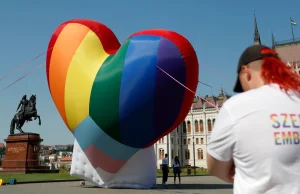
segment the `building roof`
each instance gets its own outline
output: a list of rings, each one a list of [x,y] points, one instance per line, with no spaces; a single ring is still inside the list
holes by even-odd
[[[61,161],[72,161],[72,157],[63,157],[65,158],[61,158]]]
[[[300,39],[295,37],[295,38],[287,40],[280,41],[276,41],[274,35],[273,31],[272,34],[272,48],[277,52],[280,57],[285,63],[290,62],[294,62],[299,60],[300,52]],[[257,25],[256,16],[254,16],[254,44],[258,43],[261,44],[260,39],[260,37]]]
[[[206,95],[203,100],[198,96],[196,96],[193,104],[192,105],[192,109],[212,108],[216,108],[212,105],[218,106],[216,107],[221,107],[227,99],[228,100],[231,96],[227,94],[226,94],[222,91],[219,96],[210,96]]]
[[[255,14],[254,17],[254,43],[261,44],[260,34],[259,34],[256,18]]]
[[[275,44],[275,50],[278,54],[280,57],[285,63],[290,62],[290,63],[295,62],[298,60],[299,60],[300,52],[300,40],[299,42],[295,42],[288,44],[282,45],[284,44],[278,45]]]

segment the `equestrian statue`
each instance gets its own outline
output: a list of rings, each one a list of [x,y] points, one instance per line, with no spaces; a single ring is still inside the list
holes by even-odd
[[[10,130],[10,135],[13,135],[15,130],[15,128],[21,132],[19,133],[25,133],[22,129],[22,127],[26,121],[27,122],[32,121],[32,118],[34,118],[34,120],[38,119],[39,121],[39,125],[41,125],[41,121],[40,117],[37,113],[36,104],[36,95],[32,95],[28,101],[26,95],[24,95],[21,100],[18,106],[17,110],[18,112],[16,113],[11,121]]]

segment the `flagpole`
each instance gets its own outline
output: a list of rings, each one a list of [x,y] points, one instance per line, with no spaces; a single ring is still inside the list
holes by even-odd
[[[291,21],[292,21],[292,18],[290,16],[290,20],[292,32],[293,41],[294,43],[294,38],[293,25]]]

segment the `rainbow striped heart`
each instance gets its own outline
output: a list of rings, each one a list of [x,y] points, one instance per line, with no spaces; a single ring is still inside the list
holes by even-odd
[[[112,173],[117,172],[130,157],[140,149],[153,145],[159,139],[173,130],[183,121],[189,110],[195,95],[186,88],[195,91],[198,83],[198,63],[196,54],[191,44],[182,36],[174,32],[165,30],[147,30],[138,32],[132,35],[121,45],[112,31],[104,25],[95,21],[78,19],[67,21],[59,26],[53,34],[48,46],[47,61],[47,76],[50,93],[57,108],[63,120],[75,137],[95,168],[98,167]]]

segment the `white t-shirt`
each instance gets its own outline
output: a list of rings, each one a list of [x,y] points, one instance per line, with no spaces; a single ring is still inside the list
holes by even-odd
[[[228,161],[233,158],[236,167],[235,171],[234,188],[234,194],[300,194],[300,96],[292,92],[290,96],[280,90],[278,85],[273,84],[263,86],[259,88],[233,96],[225,102],[219,113],[212,131],[207,149],[208,153],[215,158],[222,161]]]

